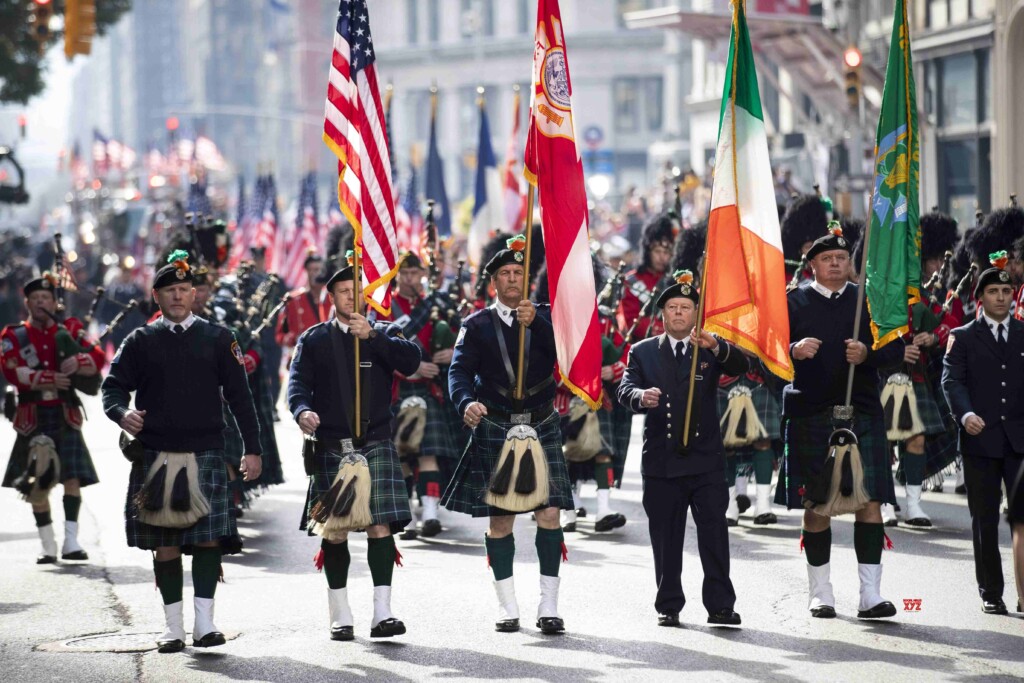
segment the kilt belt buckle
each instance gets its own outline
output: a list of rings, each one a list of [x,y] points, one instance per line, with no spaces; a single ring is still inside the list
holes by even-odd
[[[516,425],[527,425],[531,424],[531,419],[532,413],[526,412],[528,413],[514,413],[510,414],[510,423]]]
[[[52,401],[57,399],[58,395],[57,391],[53,390],[41,390],[41,401]]]
[[[344,456],[354,454],[355,452],[352,439],[348,438],[349,439],[341,439],[340,442],[343,457]]]

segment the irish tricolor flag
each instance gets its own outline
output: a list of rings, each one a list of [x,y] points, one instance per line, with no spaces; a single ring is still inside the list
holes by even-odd
[[[783,252],[765,129],[754,64],[742,0],[735,0],[724,94],[722,103],[704,274],[704,327],[760,357],[771,372],[785,379],[792,379],[793,373],[789,352],[789,332]]]

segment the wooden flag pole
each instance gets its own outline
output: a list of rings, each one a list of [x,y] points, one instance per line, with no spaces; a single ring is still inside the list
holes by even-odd
[[[682,438],[682,446],[685,450],[689,445],[689,438],[692,415],[699,348],[696,343],[691,343],[692,351],[691,370],[689,380],[689,386]],[[705,238],[705,244],[700,265],[701,271],[701,285],[698,293],[699,301],[695,326],[695,330],[698,340],[702,329],[705,306],[705,292],[707,277],[707,248],[709,231]]]
[[[524,267],[523,300],[529,299],[530,281],[530,267],[533,229],[532,220],[535,198],[535,187],[531,182],[528,187],[525,237],[526,241]],[[519,324],[518,355],[516,385],[513,398],[519,404],[516,409],[521,409],[521,404],[524,398],[524,384],[525,380],[524,371],[526,325]]]
[[[354,335],[354,383],[355,397],[353,435],[355,440],[362,440],[362,430],[361,378],[361,339]],[[354,310],[355,314],[361,314],[361,307],[362,297],[360,251],[358,239],[353,245],[353,266]]]

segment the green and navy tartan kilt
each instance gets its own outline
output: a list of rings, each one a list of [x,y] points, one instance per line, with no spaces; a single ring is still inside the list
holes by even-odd
[[[440,402],[430,394],[430,384],[424,383],[400,382],[398,399],[393,406],[393,412],[396,417],[399,413],[401,402],[407,398],[414,396],[422,397],[427,404],[426,415],[426,423],[419,453],[442,459],[457,459],[458,455],[451,438],[451,418],[446,413],[446,403]]]
[[[66,425],[63,415],[63,407],[59,405],[48,406],[38,405],[37,410],[37,429],[29,436],[17,435],[2,483],[2,487],[13,487],[13,481],[23,474],[28,464],[29,441],[34,437],[41,435],[49,436],[54,441],[60,462],[60,476],[62,482],[72,479],[78,479],[81,487],[98,483],[98,476],[81,431],[72,428]]]
[[[441,501],[442,505],[452,511],[465,513],[477,517],[512,515],[516,513],[490,506],[483,501],[484,496],[508,432],[515,425],[505,422],[494,422],[484,417],[476,427]],[[574,509],[568,471],[562,449],[562,439],[559,414],[553,411],[542,423],[533,425],[547,458],[549,479],[549,498],[546,506],[569,510]]]
[[[260,429],[260,442],[262,453],[262,470],[260,478],[256,481],[258,485],[265,486],[277,485],[285,482],[279,448],[277,443],[273,417],[273,401],[271,395],[271,379],[262,364],[258,370],[259,380],[251,383]]]
[[[393,443],[389,440],[370,442],[360,451],[367,460],[372,484],[370,506],[371,517],[374,525],[388,525],[392,534],[400,531],[411,522],[412,517],[398,453]],[[313,533],[308,527],[309,514],[321,496],[328,492],[340,467],[342,457],[341,446],[339,442],[332,448],[317,448],[314,458],[314,474],[310,476],[306,500],[301,517],[299,529],[312,537]]]
[[[224,447],[222,454],[224,463],[237,471],[244,451],[244,444],[238,427],[235,419],[227,403],[223,401],[222,406],[223,417],[225,425],[223,432],[224,442]]]
[[[753,464],[754,450],[750,445],[742,448],[731,451],[726,451],[726,456],[725,479],[729,487],[734,486],[737,478],[742,477],[749,477],[753,470]]]
[[[601,409],[597,411],[603,448],[600,454],[611,456],[615,488],[621,487],[628,448],[630,440],[633,414],[629,409],[614,401],[612,411]],[[573,485],[581,481],[589,481],[594,479],[594,460],[583,462],[567,462],[570,480]],[[564,428],[568,420],[564,416],[560,424]]]
[[[745,386],[751,390],[751,399],[757,411],[758,417],[764,426],[770,440],[781,439],[781,417],[778,399],[766,385],[751,380],[745,376],[741,376],[738,380],[726,388],[719,387],[717,395],[718,403],[718,415],[720,420],[724,416],[728,406],[728,393],[734,386]]]
[[[819,473],[828,455],[828,442],[834,430],[830,410],[810,417],[792,418],[785,421],[785,439],[786,445],[779,476],[780,485],[776,487],[775,503],[791,509],[803,509],[803,491]],[[891,457],[882,417],[855,416],[852,428],[858,439],[861,458],[863,466],[865,488],[872,501],[894,504],[896,500],[892,474]]]
[[[217,541],[238,534],[234,519],[229,513],[230,505],[227,474],[224,465],[224,456],[220,449],[201,451],[195,453],[199,474],[200,489],[210,504],[210,513],[190,527],[183,529],[164,528],[145,524],[138,520],[134,498],[143,487],[149,469],[159,456],[159,451],[145,449],[143,462],[133,463],[129,479],[129,484],[125,507],[125,519],[127,542],[130,547],[152,550],[158,547],[190,547],[199,543]]]
[[[924,427],[924,434],[928,436],[941,434],[948,430],[948,424],[942,415],[950,413],[946,407],[944,399],[940,402],[936,396],[935,387],[925,381],[915,381],[913,384],[919,416]]]
[[[925,464],[923,472],[923,480],[940,473],[955,462],[958,454],[958,435],[950,419],[949,429],[939,434],[925,436]],[[896,480],[900,485],[905,484],[906,480],[901,458],[896,473]]]

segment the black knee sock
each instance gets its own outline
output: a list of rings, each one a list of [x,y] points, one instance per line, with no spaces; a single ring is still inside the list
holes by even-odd
[[[515,549],[515,542],[513,534],[499,538],[485,537],[485,544],[489,565],[493,573],[495,581],[501,581],[513,576],[513,572]]]
[[[182,602],[183,597],[183,570],[182,559],[180,554],[177,558],[165,561],[159,561],[155,559],[153,563],[156,582],[161,594],[164,604],[168,605]]]
[[[81,496],[73,496],[65,494],[63,497],[63,504],[65,520],[71,522],[77,522],[82,501]]]
[[[919,486],[923,483],[925,462],[926,458],[924,453],[914,453],[907,451],[905,447],[901,447],[901,456],[903,460],[903,469],[906,485],[911,486]]]
[[[769,448],[765,450],[755,450],[753,457],[753,465],[755,476],[755,480],[757,484],[771,484],[774,466],[774,451]]]
[[[347,541],[336,544],[323,540],[321,546],[323,553],[323,568],[330,589],[340,589],[346,587],[351,558]]]
[[[535,543],[540,565],[540,575],[558,577],[560,564],[562,560],[562,552],[564,537],[562,529],[545,529],[538,526]]]
[[[195,547],[193,551],[192,574],[195,597],[213,599],[220,576],[222,554],[220,547]]]
[[[47,526],[52,524],[52,519],[50,510],[47,510],[43,512],[33,512],[33,514],[37,528]]]
[[[614,480],[614,471],[612,461],[605,462],[595,462],[595,479],[598,489],[610,489]]]
[[[367,538],[368,549],[367,558],[374,586],[391,586],[396,557],[396,547],[393,535],[382,538]]]
[[[831,528],[818,532],[810,532],[806,530],[802,531],[803,546],[805,551],[808,564],[815,567],[824,565],[830,562],[830,556],[832,540],[832,533]]]
[[[418,495],[421,499],[425,496],[429,496],[437,498],[441,497],[440,485],[441,477],[439,471],[426,471],[420,470],[416,486]]]
[[[884,541],[884,527],[882,523],[869,523],[857,521],[854,526],[854,545],[858,563],[863,564],[880,564]]]

